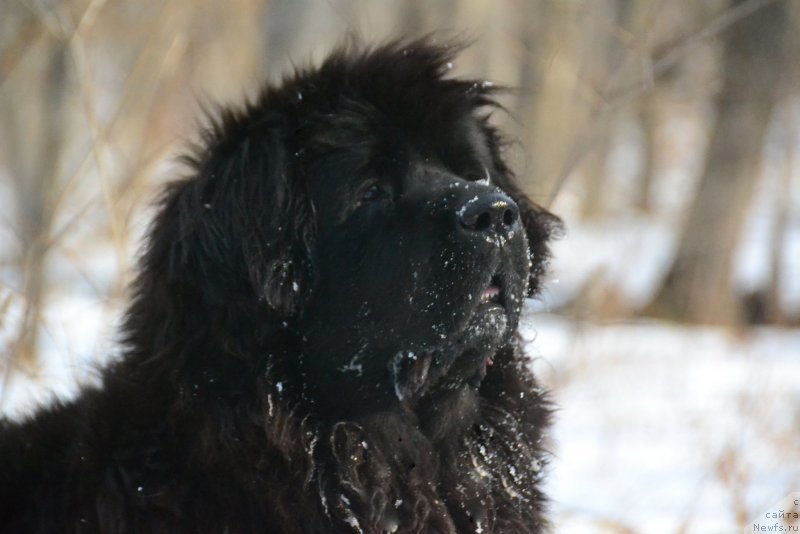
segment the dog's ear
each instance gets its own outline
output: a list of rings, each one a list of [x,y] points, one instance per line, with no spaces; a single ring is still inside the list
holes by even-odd
[[[206,134],[203,142],[185,159],[193,170],[193,176],[168,188],[158,225],[170,230],[154,231],[153,236],[171,235],[171,242],[161,246],[168,248],[167,272],[171,279],[184,278],[201,287],[205,298],[232,298],[220,293],[233,291],[240,297],[242,292],[252,294],[277,317],[290,317],[311,289],[310,255],[313,238],[313,211],[303,185],[296,177],[285,146],[284,125],[279,118],[260,117],[257,123],[248,118],[252,113],[221,113]]]
[[[518,205],[522,224],[525,229],[528,241],[530,262],[530,277],[528,287],[528,297],[536,296],[541,288],[543,275],[546,273],[551,255],[549,246],[551,239],[559,237],[563,231],[563,224],[561,220],[544,208],[536,204],[512,182],[506,176],[505,178],[509,183],[501,186],[512,198]]]

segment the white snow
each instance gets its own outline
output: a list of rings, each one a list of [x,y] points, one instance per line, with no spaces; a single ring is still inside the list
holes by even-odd
[[[55,293],[49,300],[43,320],[46,327],[40,339],[41,364],[34,368],[22,364],[10,370],[6,367],[9,362],[5,359],[0,360],[0,377],[10,371],[11,379],[0,383],[0,413],[13,418],[19,418],[30,413],[37,407],[55,400],[72,398],[77,392],[80,384],[99,385],[97,367],[114,356],[114,330],[119,321],[120,303],[115,301],[103,303],[85,295]],[[4,316],[8,330],[6,338],[10,339],[20,321],[23,310],[23,301],[20,296],[14,300]]]
[[[536,356],[533,369],[552,392],[558,408],[552,436],[555,455],[547,480],[557,532],[737,532],[737,517],[747,519],[800,486],[800,447],[797,442],[800,425],[800,331],[761,328],[745,334],[721,329],[682,327],[652,322],[609,325],[580,324],[529,310],[521,329],[529,351]]]

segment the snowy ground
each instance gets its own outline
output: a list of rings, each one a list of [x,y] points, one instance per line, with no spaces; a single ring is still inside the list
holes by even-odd
[[[549,486],[557,532],[730,533],[791,492],[800,489],[800,332],[765,328],[743,334],[717,329],[682,327],[656,323],[605,325],[577,324],[549,314],[529,312],[521,330],[535,359],[534,369],[553,392],[558,411],[553,433],[555,458],[551,468]]]

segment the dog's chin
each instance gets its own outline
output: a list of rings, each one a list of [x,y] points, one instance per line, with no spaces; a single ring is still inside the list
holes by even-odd
[[[479,295],[465,325],[448,337],[445,344],[429,350],[417,351],[402,351],[396,355],[391,364],[395,393],[400,402],[413,401],[438,390],[452,390],[464,385],[478,386],[485,377],[493,363],[492,359],[496,351],[509,341],[515,322],[513,313],[506,304],[510,299],[505,287],[490,283],[480,289]]]
[[[492,303],[487,303],[477,306],[468,324],[460,338],[460,345],[466,349],[472,348],[489,350],[503,340],[508,337],[512,320],[509,310],[504,306]]]
[[[475,289],[471,300],[474,304],[466,325],[461,334],[457,337],[462,350],[474,349],[478,351],[493,353],[502,343],[506,341],[515,325],[517,312],[512,304],[521,301],[523,291],[519,284],[511,282],[507,273],[502,270],[498,270],[488,278],[486,282]]]
[[[510,336],[512,319],[508,310],[503,305],[492,303],[483,303],[477,307],[460,341],[459,355],[450,370],[447,382],[453,384],[463,383],[477,387],[487,374],[493,362],[492,358],[497,350],[508,341]]]

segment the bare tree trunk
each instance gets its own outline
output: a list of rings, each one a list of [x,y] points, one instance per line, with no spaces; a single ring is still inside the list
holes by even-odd
[[[649,93],[643,96],[638,104],[637,111],[638,118],[642,128],[643,144],[642,165],[639,175],[635,200],[635,207],[648,214],[651,210],[650,194],[656,169],[656,147],[659,122],[658,123],[657,101],[660,96],[659,90],[655,89]]]
[[[588,11],[584,25],[587,37],[582,54],[581,75],[590,89],[595,98],[602,98],[617,81],[615,78],[620,74],[625,52],[614,32],[620,32],[625,21],[621,19],[625,11],[623,3],[615,1],[598,2],[592,3],[593,9]],[[609,176],[605,172],[610,153],[614,148],[614,137],[615,125],[619,120],[619,115],[614,115],[598,128],[580,166],[582,170],[585,191],[582,209],[582,218],[588,220],[599,219],[608,209],[607,193]],[[607,18],[600,19],[599,13],[606,14]]]
[[[689,212],[676,258],[651,308],[655,313],[683,320],[707,323],[732,324],[741,320],[741,306],[731,283],[732,261],[745,211],[754,191],[764,139],[776,97],[776,90],[784,64],[784,38],[786,34],[786,2],[778,1],[769,4],[733,25],[723,36],[722,87],[716,101],[716,120],[700,185]],[[732,0],[732,8],[748,0]]]
[[[784,126],[786,130],[783,137],[783,147],[785,158],[778,190],[776,211],[774,225],[771,234],[771,275],[766,297],[766,318],[769,323],[787,324],[800,320],[800,316],[791,317],[789,311],[781,301],[782,284],[786,283],[790,275],[786,270],[785,257],[792,252],[783,248],[787,241],[792,215],[792,187],[793,175],[800,162],[796,148],[800,139],[800,127],[795,121],[791,120]],[[800,53],[800,7],[795,3],[790,6],[789,23],[791,29],[788,36],[787,71],[784,85],[791,96],[790,101],[796,101],[799,95],[797,90],[800,79],[800,69],[795,61]],[[794,251],[797,255],[800,251]]]
[[[524,140],[528,149],[533,153],[536,131],[533,126],[538,118],[536,114],[536,100],[541,96],[535,89],[539,83],[540,69],[535,52],[541,46],[538,42],[543,9],[540,2],[529,1],[521,3],[518,14],[519,20],[517,39],[520,52],[520,59],[518,69],[518,80],[516,84],[519,89],[513,102],[513,116],[520,118],[520,122],[509,125],[511,129],[517,128],[517,136]],[[539,177],[535,168],[527,157],[527,151],[522,151],[515,156],[523,158],[515,162],[518,169],[522,172],[521,181],[526,192],[541,202],[539,195],[543,192],[543,188],[537,186]],[[488,72],[489,58],[484,53],[478,66],[480,72]]]
[[[421,0],[407,0],[400,14],[403,35],[414,36],[420,33],[424,25],[425,15],[425,9],[422,4]]]
[[[268,79],[276,81],[283,75],[290,72],[292,58],[291,53],[297,40],[303,37],[302,33],[296,30],[302,26],[301,22],[308,7],[307,0],[274,0],[266,2],[268,6],[264,11],[266,19],[264,26],[266,30],[264,37],[265,56],[267,65],[265,72]]]
[[[784,251],[783,247],[788,231],[791,208],[790,204],[791,194],[791,176],[795,166],[795,156],[792,147],[786,147],[787,158],[780,179],[774,225],[771,235],[770,261],[771,269],[769,285],[767,289],[765,312],[765,322],[773,324],[779,324],[787,322],[787,317],[780,301],[781,283],[784,277],[784,268],[783,259]],[[793,124],[791,128],[793,133],[797,130]],[[796,136],[792,134],[791,139],[796,141]]]
[[[578,128],[588,114],[586,102],[580,95],[575,82],[576,64],[579,60],[579,32],[575,29],[574,17],[576,10],[575,4],[546,2],[539,3],[524,3],[526,11],[522,16],[531,29],[538,27],[538,33],[524,32],[523,45],[526,49],[525,62],[520,73],[523,89],[532,90],[530,102],[520,107],[522,112],[519,116],[526,125],[525,144],[528,148],[525,167],[533,178],[528,191],[539,201],[548,204],[549,197],[556,192],[560,168],[567,158],[567,152]]]
[[[613,148],[613,134],[611,125],[607,125],[598,135],[589,151],[584,157],[581,167],[584,171],[585,190],[581,214],[581,218],[588,221],[600,219],[606,213],[608,202],[605,192],[608,178],[606,171],[609,154]]]

